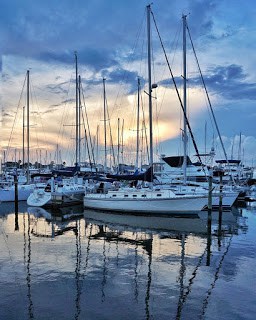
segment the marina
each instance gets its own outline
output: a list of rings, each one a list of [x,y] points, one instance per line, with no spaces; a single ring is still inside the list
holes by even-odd
[[[34,4],[24,0],[22,4],[3,1],[1,23],[2,49],[1,54],[2,88],[0,122],[1,135],[0,152],[0,320],[52,319],[133,320],[251,320],[255,320],[256,236],[255,96],[256,86],[252,30],[256,30],[251,1],[231,4],[219,1],[187,0],[152,3],[130,0],[128,4],[121,1],[64,1],[61,6],[50,2]]]
[[[256,294],[254,287],[256,259],[255,251],[256,225],[256,209],[251,202],[247,206],[234,208],[229,212],[223,212],[221,219],[218,212],[212,212],[210,224],[207,211],[196,216],[182,217],[178,216],[164,217],[140,216],[89,210],[79,206],[62,208],[54,211],[37,207],[28,207],[25,202],[20,202],[17,214],[13,203],[0,203],[0,217],[1,239],[0,243],[1,261],[1,296],[0,319],[41,319],[162,319],[254,319]]]

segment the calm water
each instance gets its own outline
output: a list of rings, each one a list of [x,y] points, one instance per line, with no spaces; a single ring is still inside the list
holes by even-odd
[[[14,205],[0,204],[0,280],[1,284],[0,297],[0,319],[154,319],[251,319],[255,319],[256,307],[256,207],[240,208],[228,213],[223,213],[222,221],[218,221],[218,213],[213,213],[210,225],[207,220],[207,212],[196,218],[153,218],[115,215],[90,211],[83,212],[82,208],[70,208],[53,214],[42,209],[27,208],[26,204],[20,204],[18,214],[14,214]]]

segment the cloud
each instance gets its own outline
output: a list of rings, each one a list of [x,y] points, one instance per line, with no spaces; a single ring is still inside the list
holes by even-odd
[[[146,37],[142,38],[146,33],[146,21],[145,17],[147,1],[90,0],[86,1],[78,0],[74,2],[63,0],[60,5],[57,0],[46,0],[39,3],[34,1],[2,0],[0,16],[0,50],[2,69],[2,93],[3,123],[9,125],[12,120],[8,116],[16,106],[26,70],[31,69],[31,81],[36,91],[39,109],[44,118],[46,125],[54,123],[52,127],[56,132],[61,118],[65,113],[74,111],[75,99],[75,88],[74,84],[75,64],[74,51],[78,51],[78,71],[82,78],[82,84],[86,99],[91,123],[95,125],[99,122],[102,105],[102,78],[106,77],[107,95],[109,106],[118,109],[112,119],[116,116],[123,117],[128,125],[136,103],[137,77],[141,78],[142,94],[147,77],[146,66]],[[178,56],[182,58],[181,47],[182,35],[182,14],[186,14],[192,37],[197,51],[207,87],[216,108],[216,116],[220,123],[221,133],[229,137],[242,130],[247,137],[255,135],[255,88],[253,68],[253,42],[250,37],[252,27],[255,23],[251,8],[253,3],[249,1],[241,5],[236,2],[229,8],[225,1],[209,0],[190,0],[172,1],[166,5],[166,0],[159,0],[151,6],[164,43],[172,42],[172,50],[166,48],[175,61],[173,68],[178,89],[182,88],[181,66],[183,61],[176,62]],[[161,126],[159,131],[165,139],[176,134],[180,126],[177,120],[180,116],[180,108],[170,76],[166,70],[162,52],[153,46],[157,38],[152,31],[154,67],[153,74],[154,82],[158,83],[158,89],[154,91],[160,104],[162,90],[164,101],[158,119]],[[205,106],[205,99],[203,102],[197,97],[203,93],[200,77],[188,66],[189,77],[188,81],[191,118],[193,129],[201,131],[201,125],[205,120],[200,108]],[[168,118],[175,122],[168,127]],[[170,88],[171,94],[165,94],[166,88]]]
[[[247,81],[248,75],[243,72],[243,67],[239,65],[232,64],[227,66],[217,66],[208,70],[203,76],[207,89],[213,93],[223,97],[228,100],[256,100],[256,83],[251,83]],[[200,76],[195,77],[189,77],[188,80],[189,85],[191,88],[196,87],[204,87]],[[173,86],[171,78],[162,81],[158,84],[168,87]],[[175,80],[177,87],[181,87],[183,80],[181,77],[175,77]]]
[[[229,100],[243,99],[252,100],[256,100],[256,83],[252,83],[246,82],[247,75],[243,71],[242,66],[232,64],[227,66],[218,66],[209,71],[207,75],[204,78],[207,88],[208,88],[215,93]],[[198,78],[193,78],[189,81],[197,85],[202,81]]]
[[[47,85],[45,89],[50,92],[56,94],[58,94],[62,93],[67,94],[68,92],[68,90],[63,88],[63,86],[67,84],[67,82],[63,82],[65,83],[55,84],[51,84]]]

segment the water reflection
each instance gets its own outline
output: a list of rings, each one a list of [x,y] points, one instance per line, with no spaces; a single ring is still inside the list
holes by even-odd
[[[214,212],[204,213],[199,217],[192,217],[188,218],[178,217],[154,217],[112,214],[96,211],[84,211],[85,219],[95,225],[99,226],[100,231],[99,235],[110,241],[110,234],[121,241],[133,243],[130,239],[123,240],[123,236],[128,230],[132,232],[140,232],[144,231],[150,234],[150,238],[143,245],[148,255],[148,262],[147,283],[145,297],[145,318],[150,320],[150,291],[152,279],[153,236],[153,233],[157,234],[162,239],[175,239],[180,241],[180,262],[178,279],[179,287],[179,297],[177,305],[176,319],[181,319],[183,306],[192,290],[193,283],[196,279],[197,273],[205,259],[205,265],[209,267],[211,264],[212,235],[217,235],[219,251],[222,243],[222,239],[230,234],[229,242],[216,268],[214,279],[206,293],[205,299],[204,297],[200,318],[204,316],[210,296],[219,277],[219,273],[224,259],[228,252],[232,238],[232,234],[237,232],[239,226],[234,214],[231,212],[227,213],[223,222],[222,212]],[[206,244],[205,249],[199,257],[191,276],[186,283],[184,278],[186,274],[186,239],[190,234],[195,234],[200,237],[206,238]],[[135,300],[137,301],[138,297],[137,272],[137,261],[135,264]],[[137,246],[136,246],[135,255],[137,256]],[[141,242],[136,240],[136,245]],[[217,226],[217,233],[215,231]]]
[[[79,317],[81,310],[80,306],[81,290],[81,280],[80,282],[81,274],[81,229],[80,221],[78,220],[76,220],[76,233],[75,231],[76,239],[76,266],[75,270],[76,288],[76,297],[75,301],[76,307],[75,319],[79,319]]]
[[[26,230],[26,226],[25,215],[23,215],[23,224],[24,228],[23,228],[24,248],[23,252],[24,254],[24,264],[26,268],[26,280],[27,288],[28,308],[28,319],[34,319],[34,315],[33,304],[31,289],[31,273],[30,269],[31,261],[31,230],[30,225],[31,223],[30,218],[30,214],[28,214],[27,217],[27,233]],[[16,223],[16,218],[15,221]]]
[[[83,319],[89,314],[88,318],[125,319],[133,318],[148,319],[161,319],[204,318],[218,281],[234,237],[241,233],[246,233],[248,226],[240,211],[225,213],[213,212],[209,214],[205,212],[196,217],[154,217],[114,214],[96,211],[85,211],[80,207],[72,207],[53,212],[39,208],[27,208],[27,212],[13,215],[12,233],[15,226],[15,233],[23,236],[23,262],[26,270],[27,306],[27,318],[34,319],[39,311],[39,299],[45,299],[43,286],[58,282],[61,292],[69,291],[69,306],[59,301],[58,295],[53,292],[56,302],[52,302],[56,309],[55,318],[60,312],[63,319]],[[53,253],[61,259],[61,264],[56,265],[56,260],[52,259]],[[38,247],[44,250],[37,253]]]

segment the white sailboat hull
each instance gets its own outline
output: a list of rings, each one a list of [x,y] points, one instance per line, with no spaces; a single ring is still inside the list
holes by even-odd
[[[75,188],[72,190],[63,188],[62,190],[58,191],[51,192],[47,192],[43,190],[36,190],[29,196],[27,200],[27,204],[34,207],[65,206],[69,205],[82,204],[83,202],[83,198],[85,193],[85,189],[84,188],[76,189]]]
[[[189,196],[168,196],[168,190],[163,191],[151,192],[150,191],[144,192],[139,191],[129,192],[122,191],[120,192],[110,192],[107,194],[86,194],[84,198],[84,207],[87,208],[119,212],[142,213],[151,214],[149,213],[172,214],[194,214],[201,210],[207,203],[207,197]]]
[[[15,187],[13,184],[12,186],[5,188],[0,188],[0,202],[14,202],[15,200]],[[33,193],[33,191],[35,187],[34,185],[18,185],[18,201],[26,201],[31,193]]]

